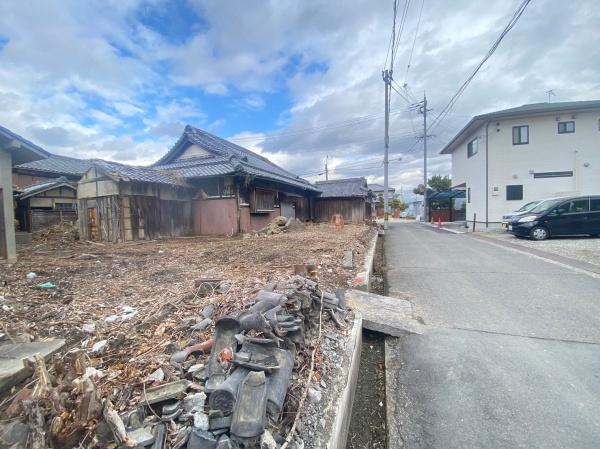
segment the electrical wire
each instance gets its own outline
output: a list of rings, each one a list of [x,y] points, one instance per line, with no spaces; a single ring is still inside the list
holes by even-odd
[[[411,65],[413,55],[415,46],[419,31],[423,9],[425,1],[426,0],[422,0],[416,27],[412,46],[410,51],[409,56],[407,67],[405,75],[405,83],[406,83]]]
[[[233,142],[241,142],[265,140],[267,138],[275,138],[288,137],[315,132],[319,132],[347,127],[353,127],[364,122],[372,121],[383,117],[385,113],[376,113],[337,122],[333,122],[323,125],[313,127],[276,132],[262,134],[259,136],[244,136],[228,139]],[[395,110],[390,112],[390,115],[398,115],[408,111],[408,108]]]
[[[400,22],[399,29],[393,49],[392,48],[393,53],[393,57],[390,66],[391,66],[391,70],[393,73],[394,65],[394,59],[397,54],[405,25],[408,12],[410,6],[411,0],[405,0],[405,2]]]
[[[523,0],[523,1],[512,16],[506,26],[485,55],[475,68],[471,74],[459,88],[446,105],[432,121],[430,128],[433,131],[448,114],[454,105],[488,59],[493,55],[503,39],[516,24],[524,12],[531,0]]]

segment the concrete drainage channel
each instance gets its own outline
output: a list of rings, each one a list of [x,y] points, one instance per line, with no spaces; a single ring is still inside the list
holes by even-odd
[[[352,290],[347,293],[348,304],[361,315],[363,328],[359,368],[351,419],[346,442],[346,449],[355,449],[364,448],[383,449],[388,448],[391,434],[387,417],[389,406],[386,401],[386,379],[392,379],[398,366],[386,373],[386,351],[390,351],[390,343],[405,335],[422,333],[422,325],[413,318],[411,303],[407,300],[385,296],[385,264],[384,239],[379,235],[366,261],[368,274],[361,290]]]
[[[386,354],[395,338],[409,334],[422,333],[422,325],[412,317],[412,307],[409,300],[384,296],[384,261],[383,240],[380,236],[375,239],[366,256],[364,270],[355,277],[354,289],[346,291],[346,303],[357,313],[354,325],[349,331],[345,346],[335,351],[341,355],[329,402],[319,402],[319,411],[312,409],[312,414],[320,413],[326,417],[322,420],[322,431],[315,435],[309,449],[354,449],[363,448],[384,449],[389,447],[388,443],[394,436],[393,424],[387,420],[388,410],[394,404],[386,402],[386,382],[396,374],[397,367],[386,371]],[[306,415],[310,421],[311,410]]]
[[[371,448],[376,449],[382,449],[387,448],[385,368],[385,335],[379,332],[363,329],[359,371],[346,448],[351,449]],[[368,288],[370,292],[381,295],[385,293],[384,276],[384,252],[383,239],[381,235],[377,240],[372,259],[372,271]]]

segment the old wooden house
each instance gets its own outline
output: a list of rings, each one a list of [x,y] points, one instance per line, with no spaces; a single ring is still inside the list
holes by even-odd
[[[367,182],[365,178],[361,177],[359,178],[349,178],[326,181],[319,181],[314,184],[321,192],[320,196],[314,200],[314,219],[317,221],[330,221],[333,215],[340,213],[346,222],[359,223],[363,222],[371,217],[373,195],[367,186]]]
[[[41,183],[54,181],[55,179],[64,178],[71,182],[77,183],[90,166],[89,160],[81,159],[65,156],[57,155],[46,152],[45,156],[35,161],[30,161],[16,165],[12,169],[12,183],[19,188],[24,188]]]
[[[77,184],[63,177],[31,185],[17,190],[15,196],[15,217],[19,225],[19,230],[31,232],[66,221],[73,222],[77,221]]]
[[[278,215],[306,220],[311,219],[311,202],[320,191],[307,181],[281,168],[267,159],[233,143],[188,125],[172,149],[156,163],[148,167],[136,167],[99,160],[93,161],[78,185],[78,199],[80,214],[80,232],[83,239],[117,241],[185,235],[229,235],[261,229]]]

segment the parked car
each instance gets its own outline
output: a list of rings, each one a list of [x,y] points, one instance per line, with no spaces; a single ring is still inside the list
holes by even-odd
[[[501,225],[502,229],[508,229],[508,225],[511,220],[518,216],[521,216],[525,214],[538,204],[544,200],[537,200],[528,203],[524,205],[520,208],[513,212],[506,214],[502,215]]]
[[[530,210],[525,215],[514,217],[509,223],[508,228],[509,232],[517,236],[530,238],[536,240],[543,240],[553,236],[582,235],[590,235],[596,237],[600,235],[600,195],[595,196],[583,196],[567,198],[559,198],[544,200]]]

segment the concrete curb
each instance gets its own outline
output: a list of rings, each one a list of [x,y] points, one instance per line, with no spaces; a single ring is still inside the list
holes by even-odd
[[[361,350],[362,346],[362,318],[357,313],[349,338],[349,344],[345,351],[349,356],[349,362],[345,386],[339,395],[336,403],[332,404],[333,414],[334,418],[330,433],[329,440],[326,445],[326,449],[345,449],[347,441],[348,433],[352,414],[353,404],[355,394],[359,371]]]
[[[469,232],[467,231],[460,231],[453,229],[445,227],[438,228],[437,225],[429,223],[419,223],[423,226],[425,226],[439,230],[444,231],[455,234],[466,234]]]
[[[365,256],[365,259],[363,267],[363,271],[359,272],[355,277],[352,282],[352,286],[357,289],[365,291],[369,291],[370,287],[371,277],[374,267],[374,261],[377,243],[379,236],[378,232],[374,237]]]

